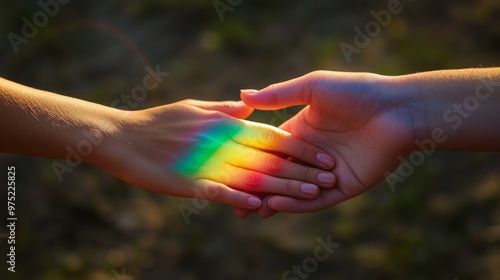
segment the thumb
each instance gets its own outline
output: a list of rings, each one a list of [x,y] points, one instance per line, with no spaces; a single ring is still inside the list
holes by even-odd
[[[241,90],[241,99],[248,105],[256,109],[273,110],[298,105],[309,104],[311,99],[311,94],[312,88],[309,87],[314,83],[309,83],[310,77],[304,76],[287,81],[271,85],[259,91],[255,90]]]
[[[190,99],[181,101],[181,103],[197,107],[206,110],[219,111],[229,115],[236,118],[245,119],[252,114],[254,109],[250,107],[241,101],[203,101],[197,100]]]

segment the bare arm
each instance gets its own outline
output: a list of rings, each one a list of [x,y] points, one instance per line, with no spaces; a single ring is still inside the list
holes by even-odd
[[[413,95],[415,103],[407,103],[408,111],[412,113],[417,131],[417,137],[423,139],[427,138],[436,141],[436,149],[491,151],[500,151],[500,68],[484,68],[478,69],[443,70],[427,72],[395,77],[395,83],[400,85],[404,91],[415,91]]]
[[[3,135],[0,139],[0,152],[64,159],[67,153],[66,146],[75,147],[81,140],[90,137],[95,138],[96,141],[102,141],[106,136],[117,132],[120,128],[116,119],[121,117],[121,111],[116,109],[85,101],[36,89],[25,86],[0,78],[0,130]],[[85,161],[91,161],[90,157]],[[93,153],[89,156],[97,154]]]
[[[273,110],[301,104],[309,105],[281,126],[284,130],[329,152],[336,162],[333,171],[338,178],[336,187],[322,191],[316,199],[307,201],[283,196],[267,196],[258,214],[265,217],[274,214],[273,210],[287,212],[309,212],[324,209],[365,192],[394,171],[405,157],[417,150],[442,149],[486,151],[500,151],[500,68],[444,70],[391,77],[369,73],[356,73],[325,71],[316,71],[295,79],[272,85],[257,92],[242,91],[242,101],[257,109]],[[240,217],[248,215],[249,211],[238,211]]]
[[[321,171],[333,167],[333,159],[317,148],[278,128],[239,119],[251,115],[252,109],[241,102],[208,102],[189,100],[138,111],[124,111],[77,99],[31,88],[1,78],[0,83],[0,152],[73,160],[76,152],[83,162],[94,165],[131,184],[156,192],[173,196],[202,198],[252,210],[260,205],[260,198],[249,193],[274,193],[311,200],[319,194],[319,187],[333,187],[335,178],[331,172]],[[286,160],[275,153],[291,156],[316,167],[306,167]]]

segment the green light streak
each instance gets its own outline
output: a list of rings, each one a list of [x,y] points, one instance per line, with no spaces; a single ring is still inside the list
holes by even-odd
[[[174,164],[174,169],[181,174],[188,177],[194,176],[200,169],[223,145],[229,141],[244,128],[240,125],[232,124],[225,124],[223,125],[216,125],[209,128],[205,131],[199,132],[200,138],[197,144],[191,149]]]

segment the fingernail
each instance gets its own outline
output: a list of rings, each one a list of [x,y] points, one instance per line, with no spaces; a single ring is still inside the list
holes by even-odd
[[[335,179],[333,174],[331,173],[321,172],[323,173],[319,173],[317,176],[318,181],[325,184],[333,184]]]
[[[253,89],[241,89],[240,92],[247,95],[250,95],[258,93],[260,91]]]
[[[317,193],[318,187],[315,185],[307,183],[304,183],[300,185],[300,190],[304,193],[308,195],[313,195]]]
[[[271,202],[274,198],[275,197],[271,197],[268,201],[267,203],[268,207],[272,209],[271,205],[272,203]]]
[[[255,197],[250,197],[247,199],[247,203],[251,206],[255,207],[259,207],[261,204],[261,200]]]
[[[329,156],[323,153],[318,153],[316,157],[319,162],[328,167],[332,167],[334,163],[333,159]]]

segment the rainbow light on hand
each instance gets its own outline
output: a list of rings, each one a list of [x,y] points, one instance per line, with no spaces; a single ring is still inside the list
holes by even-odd
[[[210,164],[212,158],[218,158],[218,162],[231,162],[230,157],[234,160],[234,156],[237,156],[236,151],[221,149],[229,143],[243,128],[243,126],[234,124],[226,124],[222,125],[214,125],[203,131],[197,133],[199,139],[196,144],[183,155],[174,165],[174,170],[187,177],[195,177],[199,176],[204,177],[202,173],[207,173],[199,171],[203,170],[207,171],[211,168],[218,168],[217,164]],[[220,150],[226,150],[223,152]]]

